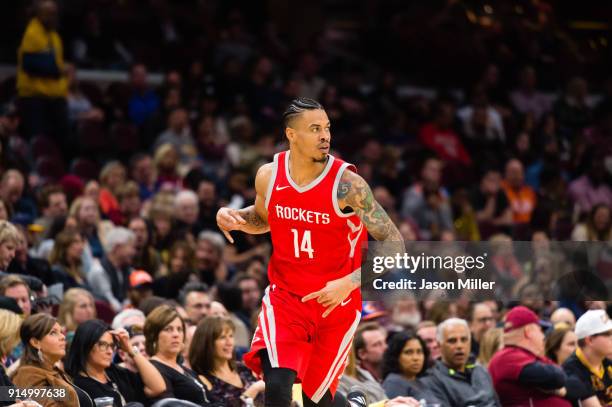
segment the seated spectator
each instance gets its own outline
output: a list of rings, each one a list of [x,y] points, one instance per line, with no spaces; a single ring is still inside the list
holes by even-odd
[[[490,105],[485,90],[481,85],[477,85],[473,90],[472,95],[472,103],[460,109],[457,113],[463,124],[463,129],[466,136],[475,141],[482,142],[504,142],[506,138],[501,115],[495,108]]]
[[[134,247],[134,235],[129,229],[118,227],[109,231],[106,237],[105,248],[106,256],[98,263],[96,263],[86,278],[95,295],[109,302],[114,311],[117,312],[122,309],[122,305],[126,298],[129,284],[129,275],[132,269],[132,263],[135,252]]]
[[[226,243],[224,238],[220,233],[204,230],[199,235],[196,243],[195,260],[196,270],[201,281],[211,286],[227,280],[229,272],[224,258]]]
[[[165,267],[162,267],[162,273],[166,270],[163,276],[155,280],[154,285],[154,290],[155,294],[168,298],[176,298],[180,290],[189,280],[193,278],[194,272],[194,252],[192,246],[186,241],[180,240],[175,242],[169,250],[168,257]]]
[[[550,322],[555,326],[560,323],[564,323],[573,330],[575,326],[576,320],[574,314],[570,309],[566,308],[558,308],[550,315]]]
[[[148,272],[153,276],[157,276],[161,265],[161,259],[159,254],[152,245],[152,228],[146,219],[139,217],[135,217],[129,221],[128,228],[134,233],[135,239],[135,247],[136,253],[133,264],[134,268],[144,270]]]
[[[100,214],[98,205],[96,200],[87,196],[83,196],[74,200],[70,208],[69,216],[76,220],[78,230],[87,241],[90,249],[91,255],[96,258],[101,259],[104,253],[101,237],[109,224],[100,220]]]
[[[47,259],[36,258],[31,255],[28,249],[28,242],[26,234],[30,232],[18,227],[19,241],[17,247],[16,245],[15,255],[6,272],[10,274],[16,274],[20,275],[29,283],[29,278],[36,278],[40,280],[45,284],[50,285],[54,283],[54,279],[51,267]]]
[[[574,77],[568,83],[565,92],[553,105],[553,110],[558,121],[560,130],[562,134],[565,138],[572,139],[576,136],[578,132],[588,125],[592,117],[592,110],[587,101],[588,91],[588,83],[584,78],[578,77]]]
[[[175,213],[174,215],[176,220],[175,228],[180,230],[179,234],[185,236],[185,239],[190,233],[193,237],[197,236],[201,229],[198,223],[199,212],[198,197],[195,192],[188,190],[184,190],[179,192],[176,196],[174,205]]]
[[[187,110],[180,107],[174,109],[168,113],[167,120],[167,127],[165,131],[161,133],[155,142],[154,147],[156,148],[161,145],[168,143],[172,144],[179,154],[181,164],[188,165],[194,162],[197,155],[197,151],[195,143],[191,133],[191,129],[189,125],[189,119]]]
[[[383,371],[384,380],[382,386],[386,394],[391,398],[402,396],[407,396],[412,397],[418,400],[422,399],[426,399],[428,403],[434,401],[433,395],[426,394],[426,389],[422,388],[417,381],[418,377],[422,376],[427,368],[428,352],[427,346],[423,340],[415,334],[409,331],[396,333],[391,339],[387,349],[384,354]]]
[[[99,178],[100,182],[100,189],[98,203],[99,201],[100,211],[115,223],[115,219],[118,215],[120,211],[117,195],[118,190],[126,181],[126,168],[118,161],[110,161],[104,165],[100,172]]]
[[[512,159],[507,162],[505,172],[505,177],[501,184],[503,189],[510,204],[513,216],[514,223],[527,223],[531,220],[531,216],[536,204],[536,195],[532,188],[528,186],[524,183],[524,169],[522,163],[516,159]]]
[[[158,188],[168,188],[172,191],[179,189],[181,183],[181,179],[178,171],[179,159],[179,154],[175,147],[171,144],[165,143],[155,149],[154,162],[157,174],[157,184]]]
[[[151,363],[157,368],[164,378],[167,390],[165,396],[189,401],[201,405],[209,405],[209,400],[205,386],[198,378],[196,373],[182,365],[177,358],[183,349],[185,338],[185,325],[183,320],[179,315],[177,311],[168,305],[161,305],[154,309],[147,317],[144,327],[147,354],[151,356]]]
[[[263,293],[258,281],[255,277],[241,273],[234,277],[236,286],[240,289],[242,296],[242,309],[236,313],[250,328],[252,319],[256,314],[261,304]]]
[[[41,214],[42,216],[36,219],[35,223],[42,226],[44,229],[40,236],[41,240],[48,237],[50,227],[55,218],[67,215],[68,211],[67,200],[66,195],[60,185],[49,185],[42,189],[39,195],[39,203]]]
[[[179,301],[186,311],[188,319],[187,324],[197,326],[202,319],[209,316],[211,307],[211,300],[208,287],[206,284],[198,282],[188,282],[181,290],[179,294]]]
[[[94,106],[87,96],[82,92],[79,86],[79,82],[77,76],[77,71],[74,65],[70,63],[65,63],[68,85],[68,92],[67,97],[68,117],[72,125],[74,125],[81,121],[103,121],[105,116],[104,111],[99,108]]]
[[[13,386],[12,382],[6,373],[6,366],[5,364],[8,356],[10,355],[14,348],[18,346],[20,342],[20,338],[19,334],[22,321],[21,317],[15,312],[5,309],[0,309],[0,386]],[[0,401],[1,406],[9,405],[8,403],[4,403]],[[15,307],[18,308],[18,307],[15,303]]]
[[[503,329],[499,328],[489,328],[484,334],[481,339],[479,353],[477,358],[477,362],[484,367],[487,368],[491,359],[497,352],[503,348]]]
[[[14,220],[20,217],[30,223],[34,221],[37,213],[36,206],[33,201],[24,194],[25,182],[23,174],[19,171],[15,169],[10,169],[3,173],[0,179],[0,198],[3,202],[8,204],[10,208],[9,212],[12,214],[11,220]]]
[[[582,214],[588,214],[596,204],[602,204],[612,208],[612,189],[606,179],[606,171],[603,157],[597,156],[585,158],[590,162],[588,168],[585,174],[577,178],[568,185],[568,195],[576,207],[576,211]]]
[[[128,103],[128,115],[133,124],[140,125],[144,125],[146,121],[152,117],[159,108],[160,102],[159,98],[152,89],[149,88],[147,82],[147,67],[141,63],[136,63],[130,67],[130,84],[132,88],[132,95]]]
[[[566,359],[572,355],[575,351],[577,346],[577,339],[576,335],[568,325],[561,323],[561,327],[557,327],[551,332],[550,332],[546,338],[545,345],[545,353],[547,357],[559,365],[563,365]]]
[[[147,358],[130,345],[129,336],[125,328],[115,331],[103,322],[98,320],[91,320],[85,322],[78,327],[75,333],[66,362],[66,369],[74,379],[74,384],[87,393],[92,400],[103,397],[113,397],[115,406],[123,406],[130,402],[147,403],[147,398],[155,398],[164,392],[166,388],[163,377]],[[112,363],[113,355],[118,347],[130,356],[138,369],[137,374]]]
[[[476,220],[479,222],[487,222],[494,226],[507,226],[511,225],[513,220],[512,213],[508,200],[504,192],[501,188],[501,174],[495,170],[487,170],[481,179],[479,188],[475,189],[472,194],[471,201],[473,207],[476,212]]]
[[[580,223],[575,226],[571,236],[573,241],[587,241],[604,242],[612,239],[612,220],[611,207],[605,204],[595,204],[591,210],[585,223]]]
[[[54,245],[49,258],[55,283],[63,283],[63,290],[79,287],[84,288],[88,288],[87,281],[87,277],[89,270],[84,270],[82,262],[85,243],[80,233],[69,230],[65,230],[56,236]]]
[[[481,302],[471,304],[468,314],[468,321],[470,326],[471,336],[471,353],[473,357],[477,357],[479,354],[479,349],[480,343],[485,333],[490,329],[495,326],[496,321],[495,320],[492,311],[486,303]]]
[[[32,308],[31,300],[32,296],[30,288],[26,281],[19,276],[15,275],[8,275],[0,279],[0,295],[14,299],[22,311],[25,317],[31,316]]]
[[[550,104],[546,96],[537,90],[537,79],[536,70],[531,66],[525,66],[520,72],[518,88],[510,93],[510,100],[514,108],[520,113],[524,115],[531,114],[537,123],[543,115],[550,110]]]
[[[133,270],[129,275],[129,284],[127,293],[127,297],[129,301],[129,306],[137,308],[141,302],[153,296],[153,279],[146,271],[140,270]]]
[[[70,335],[74,333],[79,325],[85,322],[96,318],[96,310],[94,298],[89,291],[81,288],[72,288],[65,292],[62,302],[59,307],[58,314],[58,319],[61,325],[63,325],[68,335]]]
[[[495,388],[503,406],[530,405],[535,407],[542,406],[570,406],[569,402],[563,398],[566,394],[566,377],[562,369],[551,360],[545,357],[544,335],[539,324],[539,318],[534,312],[523,306],[517,306],[507,313],[504,328],[504,348],[493,356],[489,364],[489,370]]]
[[[455,163],[467,166],[471,166],[472,162],[470,155],[463,145],[459,136],[452,126],[455,116],[455,108],[453,103],[449,101],[438,101],[436,108],[436,112],[433,121],[424,125],[420,130],[419,135],[419,139],[423,145],[435,153],[442,160],[449,163]]]
[[[500,406],[491,378],[485,369],[481,366],[472,364],[468,362],[470,351],[470,331],[466,321],[458,318],[451,318],[442,322],[438,327],[437,334],[441,349],[441,357],[421,380],[421,384],[444,406],[465,406],[469,405],[482,406]]]
[[[452,217],[448,194],[445,189],[441,186],[442,170],[442,162],[435,158],[427,158],[422,167],[419,181],[414,184],[404,193],[401,214],[405,218],[411,218],[417,223],[419,230],[419,236],[424,240],[430,240],[438,238],[441,233],[446,230],[452,230],[453,226]]]
[[[200,380],[207,385],[209,399],[212,403],[221,402],[228,406],[240,406],[245,398],[253,400],[262,398],[265,387],[263,380],[257,380],[249,369],[241,363],[236,362],[234,339],[234,325],[229,319],[214,317],[208,317],[200,321],[194,334],[189,352],[190,365],[199,376]]]
[[[381,384],[373,378],[371,374],[357,365],[357,360],[355,354],[354,345],[349,353],[346,368],[339,381],[337,391],[347,395],[354,386],[359,386],[364,389],[369,403],[374,403],[387,400],[388,398]]]
[[[433,365],[433,362],[438,359],[441,355],[440,347],[438,342],[436,333],[437,331],[437,325],[432,321],[425,320],[427,321],[423,321],[417,325],[416,334],[425,342],[428,349],[428,354],[429,358],[427,361],[427,365],[429,366]]]
[[[587,407],[596,406],[612,406],[612,362],[609,357],[612,347],[612,322],[605,310],[589,310],[579,318],[576,323],[575,334],[578,341],[578,346],[574,353],[564,362],[563,368],[568,376],[568,393],[567,397],[571,400],[574,407],[581,406]]]
[[[12,379],[16,386],[24,388],[41,387],[48,387],[65,390],[66,398],[57,401],[50,398],[38,400],[44,407],[72,407],[76,405],[87,407],[94,407],[94,404],[86,393],[74,385],[64,371],[57,367],[56,363],[66,356],[66,343],[62,328],[54,317],[44,314],[36,314],[25,319],[20,330],[21,341],[24,347],[24,353],[20,361],[20,365]]]
[[[149,357],[146,351],[144,332],[142,325],[128,325],[126,329],[129,335],[129,341],[130,347],[133,351],[133,355],[140,354],[147,358]],[[118,354],[123,363],[117,365],[137,374],[138,372],[138,368],[133,356],[130,356],[130,353],[118,348]]]
[[[112,329],[116,330],[122,328],[127,328],[134,325],[144,326],[145,320],[145,314],[139,309],[125,309],[119,313],[114,317],[111,325]]]
[[[131,157],[129,165],[131,178],[138,184],[140,193],[140,198],[145,201],[152,197],[156,189],[155,174],[152,157],[148,154],[144,153],[137,153],[132,157]]]
[[[382,375],[383,355],[387,348],[386,338],[387,334],[383,327],[375,322],[368,322],[360,325],[356,331],[354,341],[354,346],[357,362],[357,366],[360,370],[359,372],[368,381],[372,380],[381,383],[383,378]]]
[[[140,213],[142,204],[138,185],[133,181],[129,181],[117,188],[116,196],[119,206],[119,215],[117,218],[118,224],[127,226],[131,220],[140,216]]]

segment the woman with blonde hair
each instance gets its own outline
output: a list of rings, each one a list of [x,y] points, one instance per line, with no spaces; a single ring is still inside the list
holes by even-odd
[[[64,294],[63,300],[59,307],[58,317],[59,322],[66,328],[66,331],[70,333],[76,331],[78,325],[86,321],[91,320],[96,318],[96,311],[94,297],[88,290],[81,288],[72,288],[67,291]]]
[[[49,262],[52,268],[53,277],[55,282],[62,282],[64,291],[76,287],[87,287],[86,278],[87,270],[83,269],[82,260],[85,246],[85,242],[80,233],[72,230],[64,230],[57,235],[54,242],[53,248],[49,256]]]
[[[181,178],[178,172],[179,158],[179,154],[175,146],[170,143],[164,143],[155,149],[154,158],[154,164],[158,175],[157,180],[157,184],[163,191],[166,188],[175,189],[179,188],[181,183]]]
[[[491,360],[495,353],[503,348],[503,328],[491,328],[485,332],[481,341],[480,345],[479,354],[477,360],[482,366],[486,368]]]
[[[117,197],[118,190],[126,182],[126,168],[118,161],[110,161],[104,165],[100,172],[99,177],[101,184],[99,195],[99,202],[101,212],[108,216],[114,211],[115,212],[119,211],[119,203]]]
[[[69,211],[69,216],[74,217],[77,222],[79,232],[84,236],[87,241],[91,255],[97,258],[102,258],[104,254],[102,240],[105,230],[110,226],[109,222],[102,222],[99,208],[97,203],[93,198],[86,196],[81,196],[73,201]]]
[[[6,271],[9,265],[15,256],[15,252],[21,241],[21,234],[15,226],[8,221],[0,220],[0,271]]]
[[[20,343],[20,335],[19,333],[22,321],[21,317],[14,312],[4,309],[0,309],[0,358],[2,363],[0,363],[0,386],[12,386],[12,384],[7,376],[4,365],[6,357],[11,354],[12,350]]]

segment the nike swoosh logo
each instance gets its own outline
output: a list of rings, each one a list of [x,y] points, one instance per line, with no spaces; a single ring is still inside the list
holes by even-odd
[[[340,303],[341,306],[344,306],[349,303],[352,299],[353,298],[349,298],[345,300]]]
[[[277,185],[275,190],[278,191],[285,189],[291,187],[289,186],[285,186],[281,187]]]

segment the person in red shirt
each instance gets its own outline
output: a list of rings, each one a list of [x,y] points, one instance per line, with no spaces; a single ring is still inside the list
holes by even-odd
[[[342,374],[361,315],[361,248],[369,233],[377,240],[383,240],[403,254],[404,247],[401,235],[384,210],[374,198],[370,188],[352,165],[330,155],[330,121],[323,107],[313,99],[299,98],[292,101],[284,115],[286,136],[289,142],[290,150],[276,154],[272,163],[266,164],[259,169],[255,181],[256,197],[254,205],[240,210],[221,208],[217,214],[217,224],[232,243],[231,230],[255,234],[270,232],[273,248],[268,270],[270,285],[267,289],[250,351],[244,357],[245,364],[258,374],[262,373],[266,384],[264,405],[289,407],[291,400],[291,388],[296,379],[301,381],[304,395],[304,406],[331,406],[339,378]],[[350,393],[347,398],[356,406],[366,405],[362,402],[351,401]]]
[[[570,407],[571,403],[563,398],[566,394],[566,376],[561,367],[557,366],[553,361],[544,356],[544,335],[537,315],[527,307],[517,306],[510,311],[506,316],[504,327],[504,348],[493,356],[489,364],[489,372],[493,380],[494,386],[503,407]]]
[[[445,162],[460,164],[466,166],[470,166],[472,161],[466,149],[460,139],[457,133],[452,126],[455,115],[455,109],[453,104],[448,101],[440,101],[436,109],[436,114],[433,121],[424,125],[420,130],[419,137],[421,143],[434,152]]]

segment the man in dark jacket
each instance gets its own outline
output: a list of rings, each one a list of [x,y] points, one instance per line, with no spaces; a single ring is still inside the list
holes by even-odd
[[[437,400],[432,400],[444,406],[500,407],[500,403],[494,390],[491,378],[485,369],[481,366],[468,363],[468,359],[470,355],[470,330],[466,321],[458,318],[451,318],[442,322],[438,327],[437,335],[441,350],[441,360],[437,360],[426,376],[420,380],[423,387],[429,390]]]

